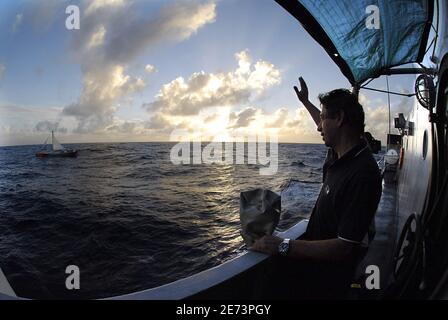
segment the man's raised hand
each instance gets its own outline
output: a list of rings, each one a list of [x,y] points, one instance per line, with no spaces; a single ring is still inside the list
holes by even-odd
[[[294,89],[296,93],[299,100],[303,103],[309,101],[308,98],[308,89],[306,84],[303,78],[301,77],[299,77],[299,79],[301,90],[298,89],[297,86],[294,86]]]
[[[306,109],[307,109],[316,125],[319,127],[320,121],[320,110],[309,101],[309,95],[308,88],[306,84],[306,83],[302,77],[299,77],[299,81],[301,89],[299,92],[299,90],[295,85],[294,88],[298,98],[302,103]]]

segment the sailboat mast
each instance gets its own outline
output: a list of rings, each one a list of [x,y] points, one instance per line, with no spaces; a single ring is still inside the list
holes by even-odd
[[[52,131],[52,141],[51,139],[52,145],[52,149],[54,152],[54,132],[52,129],[51,133]]]

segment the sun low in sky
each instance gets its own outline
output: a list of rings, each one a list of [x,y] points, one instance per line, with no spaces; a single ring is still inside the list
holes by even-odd
[[[41,144],[51,130],[55,130],[61,141],[74,142],[168,141],[174,129],[200,132],[202,140],[226,141],[255,132],[276,131],[280,142],[322,142],[312,120],[298,101],[293,90],[299,76],[305,77],[310,90],[310,99],[318,106],[317,97],[319,93],[342,87],[349,88],[349,84],[322,48],[311,39],[297,21],[272,0],[145,1],[133,0],[90,0],[82,1],[42,0],[6,0],[0,2],[0,133],[0,145]],[[366,113],[366,128],[385,143],[388,114],[385,95],[362,92],[360,97]],[[68,5],[76,5],[80,10],[80,29],[70,30],[66,26]],[[392,116],[409,108],[411,101],[406,98],[392,98]],[[403,78],[391,80],[391,90],[400,91],[410,90],[413,79]],[[372,82],[372,86],[385,90],[385,81],[381,78]]]

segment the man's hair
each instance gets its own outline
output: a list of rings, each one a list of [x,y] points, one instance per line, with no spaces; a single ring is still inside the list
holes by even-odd
[[[320,94],[318,97],[322,105],[327,109],[328,115],[331,118],[335,118],[341,109],[344,111],[344,121],[360,133],[364,133],[364,125],[365,117],[362,105],[358,101],[357,96],[346,89],[337,89],[326,93]]]

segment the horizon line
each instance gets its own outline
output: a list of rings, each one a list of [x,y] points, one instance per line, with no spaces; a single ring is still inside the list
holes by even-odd
[[[85,144],[116,144],[139,143],[165,143],[196,142],[200,142],[192,140],[190,141],[118,141],[96,142],[77,142],[65,143],[61,143],[62,145]],[[0,144],[0,148],[28,146],[39,146],[45,144],[40,143],[34,144],[26,144],[4,145]],[[278,141],[279,144],[313,144],[317,145],[321,144],[324,145],[324,143],[304,142],[288,142]],[[214,142],[221,143],[231,143],[244,142],[242,141],[199,141],[202,143],[210,143]],[[270,142],[266,141],[266,144],[270,144]],[[246,140],[244,143],[248,143]]]

